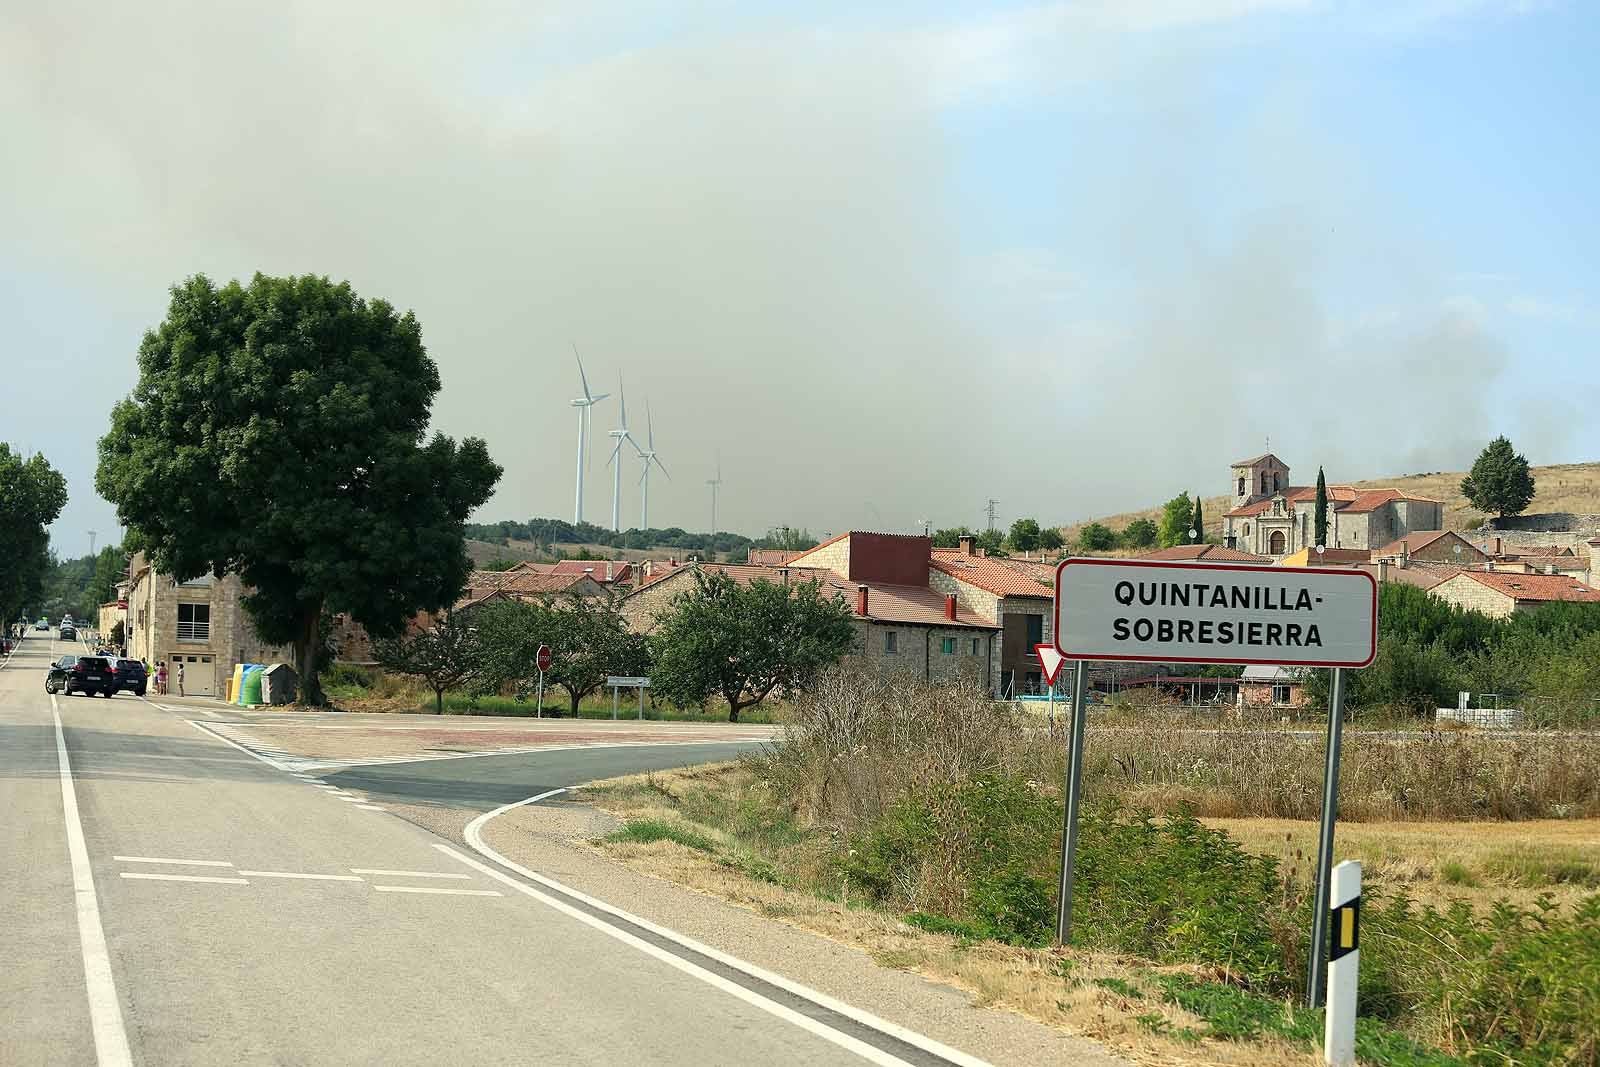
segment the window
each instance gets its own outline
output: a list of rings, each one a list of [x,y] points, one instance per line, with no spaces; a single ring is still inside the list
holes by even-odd
[[[1279,706],[1291,704],[1291,687],[1286,684],[1274,684],[1272,688],[1272,703]]]
[[[1273,483],[1273,488],[1276,493],[1281,487],[1281,483],[1280,474],[1274,472],[1272,479]]]
[[[1025,616],[1026,622],[1026,637],[1027,647],[1030,651],[1034,646],[1043,642],[1043,616],[1039,614],[1030,614]]]
[[[884,634],[884,650],[886,654],[892,654],[897,653],[897,632],[893,631],[886,631]]]
[[[206,604],[178,603],[177,641],[202,642],[209,641],[210,631],[210,605]]]
[[[1244,496],[1246,492],[1246,479],[1242,476],[1238,479],[1237,494],[1239,496]]]
[[[1250,527],[1248,522],[1243,524],[1243,534],[1248,536],[1250,532]]]
[[[1261,491],[1263,495],[1269,492],[1269,482],[1267,473],[1263,472],[1261,475]]]
[[[971,654],[975,656],[980,654],[980,638],[971,638]]]
[[[952,637],[942,638],[941,645],[941,650],[943,655],[954,655],[956,651],[957,638]]]

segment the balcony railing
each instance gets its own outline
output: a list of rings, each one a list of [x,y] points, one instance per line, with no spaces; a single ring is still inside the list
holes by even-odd
[[[196,622],[178,621],[177,626],[177,640],[181,642],[208,642],[210,633],[210,621]]]

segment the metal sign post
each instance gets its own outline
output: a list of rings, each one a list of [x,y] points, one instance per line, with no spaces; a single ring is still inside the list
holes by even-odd
[[[544,677],[552,662],[552,652],[548,645],[540,645],[536,653],[536,663],[539,673],[536,718],[542,718],[542,714],[544,690]]]
[[[1325,989],[1326,929],[1337,805],[1345,684],[1344,669],[1335,667],[1333,671],[1327,732],[1325,773],[1316,876],[1308,979],[1307,1006],[1314,1009],[1323,1003]]]
[[[644,697],[643,690],[651,687],[651,678],[642,676],[608,676],[606,684],[613,689],[613,720],[618,718],[620,688],[634,688],[638,690],[638,717],[642,722],[643,718]]]
[[[1056,944],[1066,945],[1069,941],[1079,806],[1081,802],[1084,739],[1086,726],[1086,661],[1079,660],[1074,664],[1072,712],[1065,797],[1062,854],[1058,901]]]

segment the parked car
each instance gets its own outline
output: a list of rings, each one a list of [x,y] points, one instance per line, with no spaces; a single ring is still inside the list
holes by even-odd
[[[109,698],[115,693],[115,676],[106,660],[102,657],[69,655],[61,657],[48,671],[45,687],[47,693],[62,693],[69,696],[78,691],[89,696],[99,692]]]
[[[148,685],[148,676],[143,662],[136,659],[106,656],[106,660],[114,672],[115,684],[114,691],[130,691],[141,697],[145,695]]]

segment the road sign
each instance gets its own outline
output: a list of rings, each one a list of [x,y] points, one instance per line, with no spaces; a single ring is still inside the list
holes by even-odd
[[[552,661],[552,652],[548,645],[540,645],[536,654],[536,665],[541,672],[546,671],[550,668]]]
[[[647,677],[623,676],[608,676],[606,683],[607,686],[622,688],[647,688],[651,686],[651,679]]]
[[[1056,567],[1054,647],[1067,658],[1090,660],[1264,664],[1292,666],[1361,667],[1371,663],[1376,653],[1377,583],[1368,572],[1342,569],[1172,563],[1163,561],[1068,558]]]
[[[1065,657],[1050,644],[1036,644],[1034,648],[1041,667],[1042,674],[1047,685],[1054,687],[1061,666],[1065,661]]]

